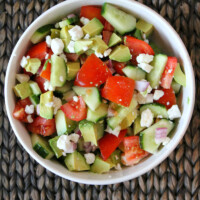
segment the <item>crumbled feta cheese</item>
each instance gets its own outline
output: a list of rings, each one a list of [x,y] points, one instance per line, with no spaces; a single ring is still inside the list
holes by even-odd
[[[28,61],[26,57],[24,55],[21,60],[20,64],[22,68],[26,68],[25,67],[28,63]]]
[[[95,154],[93,153],[86,153],[85,155],[84,153],[85,160],[86,158],[86,163],[89,164],[93,164],[95,160]]]
[[[154,56],[153,55],[145,54],[139,54],[136,59],[138,63],[147,63],[147,64],[151,62],[152,61],[153,61]]]
[[[80,18],[80,22],[84,25],[88,24],[90,21],[88,18],[82,17]]]
[[[67,47],[70,53],[75,53],[74,47],[75,43],[74,41],[70,41],[69,45]]]
[[[51,48],[54,54],[59,55],[63,52],[64,46],[64,44],[62,40],[58,38],[54,38],[53,40],[52,38],[51,47]]]
[[[32,116],[30,115],[27,116],[28,123],[32,123],[33,121]]]
[[[152,66],[146,63],[139,63],[138,66],[139,67],[148,73],[150,73],[150,71],[154,68]]]
[[[121,164],[119,162],[115,167],[116,170],[121,170],[122,168],[121,169]]]
[[[153,100],[159,100],[164,94],[165,93],[161,90],[155,90],[153,98],[155,99]]]
[[[136,98],[139,104],[153,103],[153,94],[147,94],[145,98],[142,94],[138,93],[136,96]]]
[[[61,55],[60,53],[60,57],[64,59],[65,61],[66,62],[67,62],[67,58],[66,55],[62,53]]]
[[[59,78],[62,83],[64,80],[63,76],[60,76]]]
[[[73,41],[80,40],[84,35],[81,27],[77,25],[75,26],[68,31]]]
[[[73,133],[69,135],[68,136],[70,141],[76,143],[78,142],[80,136],[78,135],[79,134]]]
[[[90,37],[89,33],[88,35],[87,33],[84,37],[84,39],[89,39]]]
[[[146,37],[146,34],[144,33],[143,32],[142,37],[145,41]]]
[[[26,113],[29,114],[33,114],[34,112],[34,105],[26,105],[25,110]]]
[[[53,102],[54,112],[54,116],[57,112],[59,108],[60,110],[61,105],[62,107],[62,103],[61,99],[53,96]]]
[[[171,120],[175,119],[176,118],[180,118],[181,117],[181,113],[178,107],[178,105],[174,105],[167,111],[168,113],[170,121]]]
[[[164,117],[161,115],[159,115],[156,117],[162,119]]]
[[[105,51],[104,52],[104,57],[105,57],[109,56],[112,50],[113,49],[108,48],[110,49],[108,49]]]
[[[82,49],[84,50],[82,51],[87,51],[89,49],[88,46],[84,46]]]
[[[141,114],[141,119],[140,123],[141,127],[150,127],[150,126],[153,122],[153,118],[154,116],[150,109],[148,109],[144,110]]]
[[[31,79],[30,78],[27,74],[16,74],[16,78],[20,83],[27,82]]]
[[[95,52],[95,55],[100,58],[103,58],[103,54],[99,53],[100,52]]]
[[[48,47],[51,47],[51,44],[52,40],[50,35],[47,35],[46,38],[46,43]]]
[[[29,54],[28,56],[26,56],[27,59],[31,59],[30,58]]]
[[[60,28],[59,23],[59,22],[55,24],[55,28]]]
[[[45,81],[44,83],[44,87],[45,91],[49,90],[50,91],[55,91],[55,87],[52,86],[49,81]]]
[[[73,101],[78,102],[78,100],[79,100],[77,96],[74,96],[73,99]]]
[[[47,107],[53,107],[54,103],[53,105],[53,102],[49,102],[44,105]]]
[[[50,54],[46,54],[45,59],[48,59],[49,55]]]
[[[40,105],[38,104],[37,103],[36,110],[37,115],[40,115]]]
[[[168,137],[166,137],[162,143],[163,146],[167,145],[170,141],[171,139]]]
[[[106,127],[105,132],[107,132],[116,136],[117,138],[121,130],[121,128],[122,127],[118,126],[114,129],[115,130],[111,129],[108,125],[107,128]]]

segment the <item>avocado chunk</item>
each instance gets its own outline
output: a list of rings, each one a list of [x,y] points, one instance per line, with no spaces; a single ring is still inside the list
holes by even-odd
[[[178,94],[181,88],[181,85],[174,80],[172,80],[172,82],[171,86],[174,91],[176,95]]]
[[[105,173],[109,171],[111,167],[111,164],[110,163],[103,160],[98,156],[97,155],[93,164],[90,169],[90,171],[94,173],[98,173],[100,174]]]
[[[83,53],[89,48],[90,48],[93,42],[92,40],[77,40],[79,41],[75,41],[74,47],[75,53],[79,54],[79,55]]]
[[[91,48],[93,50],[96,52],[103,54],[106,49],[108,49],[108,47],[106,43],[99,37],[94,37],[93,39],[92,37],[93,44]]]
[[[145,129],[145,127],[141,127],[140,123],[141,119],[141,118],[139,115],[134,122],[134,128],[133,129],[134,135],[136,135],[141,132],[141,131]]]
[[[80,69],[80,62],[67,62],[67,78],[65,79],[70,80],[71,80],[75,79],[76,75]]]
[[[97,125],[94,123],[86,120],[82,120],[79,124],[79,128],[83,137],[85,142],[90,142],[97,146],[97,142],[98,134]]]
[[[148,37],[153,31],[153,25],[141,19],[136,23],[136,28],[141,31]]]
[[[67,48],[71,40],[71,37],[68,31],[70,29],[66,26],[62,28],[60,32],[60,37],[62,40],[64,44],[64,50],[65,52],[69,52],[68,48]]]
[[[131,58],[131,56],[130,51],[128,47],[124,45],[120,45],[116,47],[115,48],[109,56],[110,59],[113,60],[120,62],[126,62],[130,60]]]
[[[66,116],[62,110],[58,110],[55,116],[55,120],[57,133],[59,136],[64,134],[68,134],[70,133],[76,128],[77,124],[76,122],[66,117]]]
[[[36,95],[40,95],[42,93],[37,83],[38,82],[30,81],[29,80],[29,84],[32,91],[32,94],[38,96]]]
[[[185,87],[186,87],[186,77],[184,73],[182,71],[179,63],[178,63],[175,70],[174,75],[174,80],[181,85]]]
[[[105,128],[105,121],[103,120],[101,121],[96,123],[97,129],[97,140],[101,139],[103,137]]]
[[[64,160],[65,165],[67,166],[68,170],[73,171],[83,171],[88,170],[90,169],[90,165],[87,164],[85,159],[83,155],[76,151],[72,152],[74,153],[67,154],[66,158]]]
[[[57,158],[60,158],[63,154],[62,155],[63,151],[64,150],[59,149],[57,146],[57,142],[59,138],[59,136],[57,136],[49,140],[49,144],[50,146]]]
[[[82,27],[82,29],[85,34],[89,34],[90,36],[91,37],[92,37],[101,33],[104,27],[102,23],[96,18],[93,18],[89,23]]]
[[[32,59],[28,59],[28,63],[25,67],[25,68],[27,72],[31,72],[32,74],[36,74],[38,70],[41,65],[41,61],[37,58],[30,58]]]
[[[46,92],[42,94],[41,93],[40,100],[40,116],[47,119],[52,119],[53,117],[54,110],[53,105],[53,92],[51,91],[47,91],[49,92]]]
[[[30,96],[32,93],[30,86],[28,82],[24,82],[19,84],[18,84],[13,88],[16,96],[21,97],[19,98],[24,99]]]
[[[51,29],[51,37],[52,39],[56,38],[60,38],[60,30],[58,29]]]
[[[108,46],[110,47],[114,46],[122,41],[122,40],[116,33],[112,33],[112,34],[109,41]]]
[[[67,78],[67,74],[66,65],[64,59],[54,54],[51,57],[51,71],[50,82],[53,88],[54,87],[62,87],[65,83]]]

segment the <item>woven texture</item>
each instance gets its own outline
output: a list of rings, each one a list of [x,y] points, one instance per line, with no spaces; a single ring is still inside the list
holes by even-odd
[[[30,157],[18,142],[11,128],[6,115],[3,93],[5,75],[7,64],[13,48],[19,38],[28,25],[43,12],[54,5],[62,2],[55,0],[26,0],[22,1],[18,0],[0,0],[0,199],[6,200],[11,199],[32,199],[36,200],[41,199],[88,199],[98,199],[102,200],[107,199],[125,200],[134,199],[189,199],[200,199],[200,111],[200,74],[200,2],[196,0],[140,0],[140,2],[152,8],[163,16],[175,29],[181,37],[187,48],[195,70],[197,92],[194,113],[189,127],[182,141],[169,157],[158,166],[144,175],[130,181],[118,184],[103,186],[93,186],[75,183],[61,178],[46,170]]]

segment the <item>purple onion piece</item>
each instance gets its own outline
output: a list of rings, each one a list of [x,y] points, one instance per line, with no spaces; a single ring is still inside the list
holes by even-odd
[[[108,67],[111,73],[114,74],[116,72],[114,68],[113,67],[112,61],[110,59],[107,64]]]
[[[145,81],[135,81],[135,89],[139,91],[139,92],[143,92],[147,89],[150,84],[149,82]]]
[[[66,17],[68,18],[72,18],[75,17],[75,14],[70,14]]]
[[[167,128],[165,127],[161,127],[163,128],[156,128],[155,133],[155,139],[156,143],[160,143],[164,141],[166,139],[167,135]]]

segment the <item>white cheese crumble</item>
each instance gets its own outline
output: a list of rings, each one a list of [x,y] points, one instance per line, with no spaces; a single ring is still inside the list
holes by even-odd
[[[84,37],[84,39],[89,39],[90,37],[89,33],[88,35],[87,33]]]
[[[158,118],[162,119],[164,117],[161,115],[157,115],[157,119]]]
[[[112,50],[113,49],[108,48],[110,49],[108,49],[105,51],[104,52],[104,57],[105,57],[109,56]]]
[[[167,111],[168,113],[170,121],[171,120],[175,119],[176,118],[180,118],[181,117],[181,113],[178,107],[178,105],[174,105]]]
[[[147,94],[145,98],[142,94],[138,93],[136,96],[137,102],[140,104],[153,103],[153,94]]]
[[[153,100],[159,100],[164,94],[165,93],[161,90],[155,90],[153,98],[155,99]]]
[[[34,105],[26,105],[25,110],[26,113],[29,114],[33,114],[34,112]]]
[[[146,94],[149,94],[152,90],[152,86],[151,88],[150,84],[144,92],[141,92],[139,93],[145,97],[148,95]]]
[[[73,101],[78,102],[78,100],[79,100],[77,96],[74,96],[73,99]]]
[[[65,54],[61,53],[63,54],[60,54],[60,57],[64,59],[65,62],[67,62],[67,58]]]
[[[116,170],[122,170],[121,165],[119,162],[115,167]]]
[[[75,26],[68,31],[73,41],[80,40],[84,35],[81,27],[77,25]]]
[[[46,43],[48,47],[51,47],[51,44],[52,40],[50,35],[47,35],[46,38]]]
[[[86,158],[86,163],[89,164],[93,164],[95,160],[95,154],[93,153],[86,153],[85,155],[84,153],[85,160]]]
[[[24,55],[21,60],[20,64],[22,68],[25,68],[28,63],[28,61],[26,57]]]
[[[82,17],[80,18],[80,22],[84,25],[88,24],[90,21],[88,18]]]
[[[84,46],[82,49],[84,50],[82,51],[87,51],[89,49],[88,46]]]
[[[37,103],[36,110],[37,115],[40,115],[40,105],[38,104]]]
[[[70,41],[69,45],[67,47],[70,53],[75,53],[74,47],[75,43],[74,41]]]
[[[103,58],[103,54],[99,53],[100,52],[95,52],[95,55],[99,58]]]
[[[45,91],[49,90],[50,91],[55,91],[55,87],[52,86],[49,81],[45,81],[44,83],[44,87]]]
[[[16,78],[20,83],[27,82],[31,79],[30,78],[27,74],[16,74]]]
[[[32,116],[30,115],[27,116],[28,123],[32,123],[33,121]]]
[[[141,115],[141,119],[140,123],[141,127],[150,127],[153,122],[153,118],[154,116],[150,109],[147,109],[143,111]]]
[[[150,71],[154,68],[152,66],[146,63],[139,63],[138,66],[139,67],[148,73],[150,73]]]
[[[59,55],[63,52],[64,46],[64,44],[62,40],[58,38],[54,38],[53,40],[52,38],[51,47],[51,48],[54,54]]]
[[[153,55],[145,54],[139,54],[136,59],[138,63],[147,63],[148,64],[152,61],[153,61],[154,56]]]
[[[107,128],[106,127],[105,132],[107,132],[116,136],[117,138],[121,130],[121,128],[122,127],[118,126],[114,129],[115,130],[111,129],[108,125]]]
[[[60,110],[61,105],[62,107],[62,103],[61,99],[53,96],[53,102],[54,112],[54,116],[57,112],[59,108]]]

